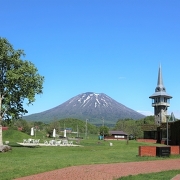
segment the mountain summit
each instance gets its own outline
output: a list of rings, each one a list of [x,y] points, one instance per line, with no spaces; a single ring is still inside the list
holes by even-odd
[[[141,119],[145,117],[145,116],[127,107],[120,103],[119,103],[105,94],[101,93],[86,92],[88,93],[83,93],[76,96],[70,99],[62,104],[58,106],[40,113],[33,114],[28,116],[25,116],[24,119],[33,121],[37,121],[50,122],[51,120],[55,120],[65,118],[77,118],[83,120],[84,120],[88,119],[90,123],[95,124],[102,124],[103,119],[105,124],[114,124],[120,119],[130,118],[135,119]]]

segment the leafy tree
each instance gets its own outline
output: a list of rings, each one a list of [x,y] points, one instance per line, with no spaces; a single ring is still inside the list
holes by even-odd
[[[60,131],[60,126],[58,121],[53,121],[53,122],[46,126],[46,130],[47,134],[50,134],[48,135],[52,137],[53,133],[53,129],[56,129],[56,133],[57,135]]]
[[[100,135],[105,136],[107,136],[109,133],[109,128],[106,126],[101,126],[99,129]]]
[[[154,116],[148,116],[144,118],[139,120],[127,119],[125,119],[121,120],[123,119],[118,120],[114,128],[114,130],[120,130],[125,132],[129,134],[133,134],[134,136],[138,138],[142,138],[143,136],[143,132],[142,127],[145,123],[146,125],[151,124],[149,125],[154,124]]]
[[[35,95],[37,94],[41,94],[42,92],[43,87],[44,77],[39,75],[37,69],[34,65],[34,64],[29,61],[20,59],[25,55],[23,50],[17,49],[19,50],[14,50],[12,45],[8,42],[8,40],[4,38],[0,38],[0,125],[2,124],[2,120],[6,120],[9,121],[13,119],[17,119],[23,115],[28,112],[23,106],[23,102],[26,100],[28,104],[32,104],[35,100]],[[2,137],[0,137],[0,144],[2,144]]]
[[[82,120],[71,118],[67,118],[59,120],[60,126],[62,129],[67,128],[72,128],[72,131],[77,131],[78,128],[78,132],[81,133],[85,133],[86,127],[86,122]],[[96,126],[91,124],[87,121],[87,128],[88,134],[97,134],[98,130]]]
[[[17,128],[15,129],[22,128],[22,132],[29,134],[30,134],[30,130],[32,126],[31,127],[30,123],[25,120],[21,119],[18,119],[18,120],[14,122],[14,126]]]
[[[125,132],[129,134],[132,134],[136,137],[140,137],[142,136],[142,132],[141,127],[139,124],[140,121],[138,120],[129,119],[125,119],[123,120],[118,120],[114,129],[116,130],[120,130]]]
[[[46,125],[44,122],[39,121],[35,121],[33,124],[34,127],[38,130],[44,130],[44,129]]]
[[[146,117],[142,120],[141,120],[143,124],[154,124],[155,120],[154,122],[154,116],[148,116]]]

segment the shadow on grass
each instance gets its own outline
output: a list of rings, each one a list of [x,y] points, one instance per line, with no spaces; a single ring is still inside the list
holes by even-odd
[[[28,148],[39,148],[41,146],[24,146],[17,143],[9,143],[8,145],[11,147],[15,147]]]

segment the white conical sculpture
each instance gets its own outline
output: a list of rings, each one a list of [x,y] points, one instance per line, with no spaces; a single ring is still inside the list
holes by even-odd
[[[53,129],[53,136],[55,139],[56,135],[56,131],[57,130]]]
[[[66,137],[66,128],[64,131],[64,137]]]
[[[34,128],[32,126],[31,130],[31,134],[29,135],[34,136]]]

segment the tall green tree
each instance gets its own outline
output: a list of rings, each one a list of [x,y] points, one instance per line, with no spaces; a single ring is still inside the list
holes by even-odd
[[[141,129],[141,122],[144,122],[141,120],[125,119],[123,120],[118,120],[115,126],[114,130],[120,130],[125,132],[129,134],[133,134],[134,136],[140,138],[138,137],[142,137],[143,133],[143,131]]]
[[[36,94],[40,94],[42,93],[44,78],[43,76],[39,75],[38,71],[34,64],[29,61],[25,60],[22,60],[22,57],[25,56],[24,51],[19,49],[18,50],[14,50],[13,46],[9,43],[7,39],[3,38],[0,38],[0,124],[1,126],[3,120],[6,120],[17,119],[21,116],[28,112],[23,106],[24,101],[26,100],[28,104],[32,104],[35,100],[35,96]],[[0,144],[2,144],[2,136],[0,139]]]
[[[101,126],[99,129],[99,131],[100,135],[105,136],[107,136],[109,133],[109,128],[106,126]]]

